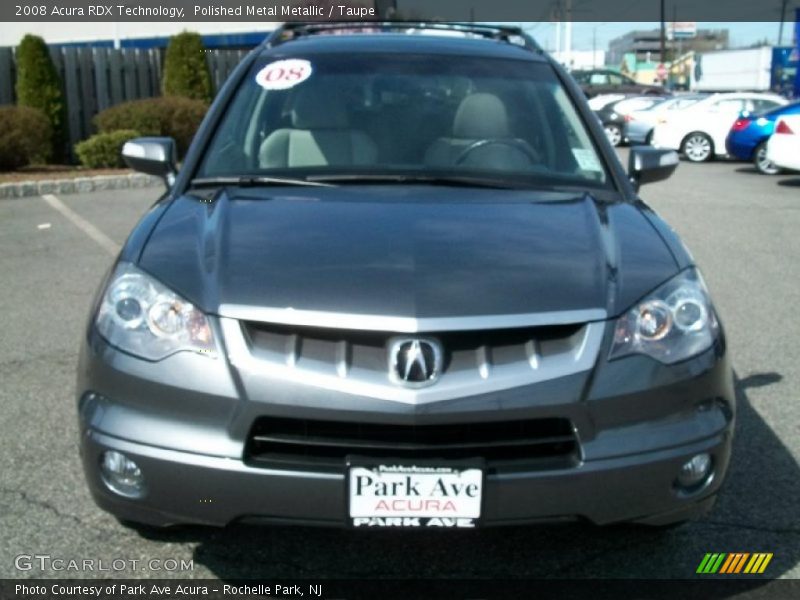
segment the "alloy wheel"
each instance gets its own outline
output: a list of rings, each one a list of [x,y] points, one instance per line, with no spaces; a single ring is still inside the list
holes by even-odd
[[[613,124],[609,124],[604,126],[604,130],[608,138],[610,143],[615,147],[621,143],[622,139],[622,133],[619,127]]]
[[[697,133],[688,137],[684,143],[683,151],[686,157],[693,162],[702,162],[708,160],[712,152],[711,141],[705,134]]]
[[[756,149],[754,156],[754,164],[760,173],[768,175],[774,175],[780,172],[780,168],[767,158],[767,150],[766,143],[762,142]]]

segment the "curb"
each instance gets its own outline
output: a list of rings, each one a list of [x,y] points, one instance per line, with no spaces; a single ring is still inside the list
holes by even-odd
[[[0,199],[36,196],[44,194],[63,194],[84,193],[96,191],[151,187],[163,184],[163,180],[157,177],[139,173],[133,173],[125,175],[113,175],[45,180],[14,182],[0,184]]]

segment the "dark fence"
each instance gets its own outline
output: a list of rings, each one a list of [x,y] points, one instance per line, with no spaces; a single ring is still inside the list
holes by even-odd
[[[163,49],[156,48],[148,49],[127,48],[122,49],[79,47],[51,47],[50,52],[62,81],[67,107],[68,140],[70,156],[75,143],[88,137],[93,133],[92,119],[98,112],[121,102],[160,95],[163,58]],[[214,89],[218,90],[233,69],[246,54],[247,50],[226,50],[214,49],[206,52]],[[15,103],[15,93],[16,69],[13,48],[0,47],[0,105]]]

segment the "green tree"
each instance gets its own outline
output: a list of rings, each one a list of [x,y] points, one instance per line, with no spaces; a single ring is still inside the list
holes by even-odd
[[[163,90],[165,95],[181,96],[210,103],[212,90],[210,73],[207,65],[203,43],[200,34],[185,31],[177,35],[172,36],[168,45],[164,63]]]
[[[17,104],[41,110],[48,119],[52,128],[52,157],[56,160],[64,159],[64,149],[66,114],[66,104],[63,96],[61,82],[44,40],[40,37],[28,34],[21,41],[16,51],[17,74],[16,86]]]

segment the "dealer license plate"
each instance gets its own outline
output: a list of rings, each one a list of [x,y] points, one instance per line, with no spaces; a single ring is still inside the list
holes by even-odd
[[[348,501],[351,524],[356,527],[475,527],[480,516],[483,484],[483,471],[479,468],[458,468],[427,466],[408,466],[390,464],[371,467],[351,466],[348,472]]]

